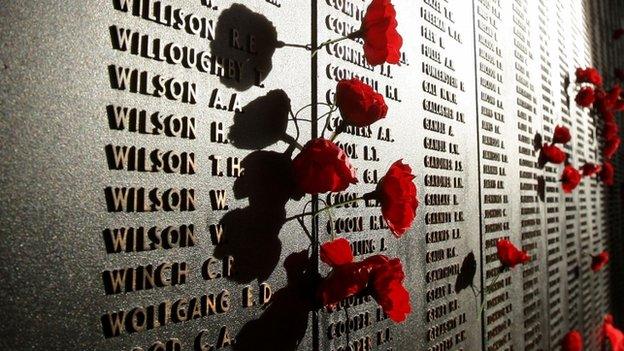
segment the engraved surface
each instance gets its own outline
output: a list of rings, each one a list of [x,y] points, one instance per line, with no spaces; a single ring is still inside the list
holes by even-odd
[[[3,316],[12,321],[4,331],[1,344],[8,349],[101,350],[139,350],[168,349],[199,350],[225,347],[238,335],[245,335],[237,349],[251,349],[266,342],[285,345],[301,342],[301,349],[311,349],[310,314],[293,310],[294,299],[283,262],[287,255],[307,249],[309,242],[295,221],[283,224],[281,218],[300,212],[304,202],[288,201],[287,184],[280,183],[287,146],[274,122],[261,134],[262,118],[288,119],[288,110],[308,104],[310,71],[290,64],[293,60],[305,62],[310,55],[303,50],[275,49],[275,40],[294,41],[310,39],[310,8],[289,2],[276,5],[266,1],[141,1],[90,1],[69,2],[43,1],[23,3],[2,2],[2,85],[2,215],[3,289]],[[309,128],[301,128],[301,140],[309,139]],[[166,324],[151,317],[165,314]],[[295,137],[295,129],[291,123],[286,133]],[[265,305],[270,293],[274,298],[271,306]]]
[[[3,257],[0,317],[10,321],[3,330],[0,345],[10,350],[213,350],[543,350],[556,349],[569,329],[581,330],[588,351],[602,348],[600,323],[607,312],[622,322],[622,210],[622,175],[616,171],[616,186],[606,187],[598,179],[584,179],[572,194],[564,194],[559,183],[563,165],[539,164],[539,147],[550,141],[556,125],[569,127],[573,140],[563,147],[574,165],[603,162],[602,119],[574,104],[576,67],[596,66],[605,76],[605,88],[614,84],[613,68],[624,68],[624,40],[612,41],[611,30],[624,26],[624,7],[616,0],[394,0],[403,45],[400,64],[371,66],[364,59],[361,39],[334,42],[312,57],[307,49],[279,43],[302,45],[343,37],[359,28],[369,0],[213,0],[1,1],[0,164],[2,171],[0,251]],[[350,240],[357,261],[376,253],[402,259],[413,312],[403,324],[394,324],[371,297],[347,299],[336,310],[316,309],[304,294],[312,295],[315,273],[328,273],[298,221],[285,218],[301,213],[312,199],[330,205],[371,192],[390,165],[399,158],[413,167],[420,205],[413,227],[398,240],[391,234],[374,200],[347,205],[303,222],[322,244],[334,235]],[[389,116],[367,128],[350,128],[336,139],[357,169],[359,184],[343,192],[300,197],[287,177],[295,138],[302,145],[313,136],[330,135],[339,123],[338,113],[324,117],[338,81],[358,76],[386,98]],[[531,255],[531,262],[500,274],[495,241],[506,237]],[[591,271],[588,254],[609,250],[612,262],[598,274]],[[315,101],[321,104],[305,110],[295,126],[289,113]],[[621,170],[624,162],[619,153],[612,162]]]

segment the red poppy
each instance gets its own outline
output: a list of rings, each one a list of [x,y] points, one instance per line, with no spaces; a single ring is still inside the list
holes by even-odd
[[[576,330],[571,330],[566,334],[562,340],[561,345],[561,351],[583,351],[583,339],[580,333]]]
[[[598,86],[602,85],[602,78],[598,70],[591,67],[585,69],[577,68],[576,73],[576,79],[577,83],[590,83]]]
[[[618,28],[613,31],[612,38],[614,40],[619,40],[623,35],[624,37],[624,28]]]
[[[597,173],[600,172],[601,167],[600,166],[593,163],[586,163],[581,167],[582,175],[585,176],[592,176]]]
[[[623,91],[622,87],[617,83],[615,83],[612,88],[607,94],[608,98],[612,100],[616,100],[622,95]]]
[[[518,264],[523,264],[529,261],[530,257],[526,251],[521,251],[513,245],[510,240],[502,239],[496,243],[497,249],[497,254],[500,261],[503,266],[511,268],[515,267]]]
[[[609,258],[609,254],[607,251],[603,251],[597,255],[592,255],[591,267],[592,271],[597,272],[601,270],[609,261],[610,257]]]
[[[349,241],[343,238],[339,238],[330,242],[327,242],[321,245],[320,250],[320,259],[325,263],[332,267],[334,267],[353,262],[353,256]]]
[[[401,57],[400,50],[403,43],[402,38],[396,29],[398,24],[396,18],[396,12],[392,4],[391,0],[373,0],[368,7],[360,30],[356,33],[364,39],[364,53],[367,60],[370,65],[379,65],[385,62],[393,64],[399,63]]]
[[[553,142],[554,144],[559,143],[564,144],[568,143],[571,139],[571,135],[569,130],[567,127],[563,126],[556,126],[553,135]]]
[[[381,178],[374,193],[371,193],[372,197],[377,198],[381,203],[381,210],[384,218],[393,234],[398,237],[404,234],[411,226],[416,214],[416,210],[418,206],[417,194],[417,190],[413,180],[415,178],[409,165],[403,164],[401,159],[392,164],[385,176]]]
[[[340,110],[342,117],[348,124],[359,127],[367,126],[385,117],[387,113],[388,108],[382,95],[374,91],[372,87],[364,83],[356,78],[348,80],[342,80],[338,83],[336,93],[336,103]]]
[[[324,305],[330,307],[347,298],[361,292],[369,287],[372,295],[385,312],[393,321],[398,322],[405,320],[407,314],[411,312],[409,293],[402,284],[405,277],[400,259],[391,259],[382,255],[374,255],[360,262],[350,262],[334,266],[332,271],[321,283],[318,290],[319,297]],[[337,244],[334,249],[342,252],[340,257],[345,249],[344,244]]]
[[[615,171],[613,166],[610,161],[605,161],[602,166],[601,168],[600,177],[603,183],[608,186],[612,186],[614,183],[614,175]]]
[[[619,132],[619,128],[616,122],[607,122],[604,124],[603,133],[602,131],[603,137],[607,140],[609,140],[618,137]]]
[[[619,84],[615,84],[605,95],[604,93],[603,104],[604,102],[606,108],[610,109],[614,109],[622,91],[622,89]]]
[[[564,193],[570,193],[577,187],[581,180],[581,175],[579,171],[571,165],[566,165],[563,170],[561,178],[562,186]]]
[[[618,99],[620,100],[617,100],[613,108],[614,111],[619,112],[624,111],[624,100]]]
[[[380,262],[374,265],[371,274],[371,283],[373,291],[373,296],[377,302],[388,316],[395,322],[399,323],[405,320],[407,315],[411,312],[410,298],[409,293],[402,284],[405,277],[400,259],[389,259],[384,256],[378,256],[375,260]]]
[[[606,103],[604,98],[599,98],[601,99],[595,100],[594,106],[596,109],[598,113],[602,118],[605,123],[615,123],[615,112],[613,108],[614,107],[608,107]]]
[[[312,194],[324,193],[330,191],[335,192],[344,190],[351,184],[357,184],[356,173],[343,150],[330,141],[322,138],[318,138],[309,141],[298,155],[293,159],[293,168],[296,181],[301,191]]]
[[[604,335],[609,341],[611,348],[611,350],[616,351],[624,351],[624,333],[618,329],[613,325],[613,318],[611,314],[607,314],[604,319],[603,326],[603,331]]]
[[[541,149],[541,153],[540,156],[544,161],[556,164],[560,164],[564,162],[567,156],[565,152],[558,147],[554,145],[544,144]]]
[[[370,267],[362,262],[353,262],[333,267],[332,272],[319,284],[318,294],[321,301],[324,306],[332,307],[341,301],[362,291],[368,284],[370,273]]]
[[[615,155],[620,146],[621,140],[618,136],[615,137],[607,140],[604,147],[603,153],[605,158],[610,159]]]
[[[590,87],[582,87],[577,94],[575,100],[578,105],[582,107],[589,107],[594,103],[595,97],[594,89]]]

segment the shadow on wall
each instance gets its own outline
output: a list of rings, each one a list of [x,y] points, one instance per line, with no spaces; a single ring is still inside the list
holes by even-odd
[[[315,271],[314,265],[308,254],[308,250],[293,253],[286,258],[284,265],[287,275],[288,284],[273,295],[260,318],[251,321],[244,325],[238,334],[233,349],[239,351],[272,350],[297,350],[308,328],[309,314],[315,309],[314,300],[315,287],[320,277]]]
[[[229,256],[234,257],[235,267],[233,275],[229,278],[240,283],[248,283],[254,280],[263,281],[269,278],[279,261],[282,245],[278,236],[286,218],[285,204],[289,199],[295,197],[295,185],[292,173],[291,156],[289,152],[282,153],[261,150],[253,152],[242,161],[241,165],[244,169],[243,175],[236,180],[234,186],[234,195],[236,199],[249,198],[249,206],[241,209],[235,209],[227,213],[220,222],[223,230],[221,240],[217,245],[214,252],[216,258],[223,259]]]
[[[218,19],[215,30],[215,37],[210,46],[212,53],[224,68],[225,73],[220,82],[227,87],[242,91],[247,90],[253,86],[263,87],[262,83],[272,69],[272,58],[277,46],[277,32],[271,21],[264,16],[254,12],[240,4],[234,4],[229,8],[223,11]]]
[[[456,294],[469,287],[474,287],[474,278],[476,274],[477,265],[474,253],[470,252],[464,259],[461,266],[460,271],[456,279],[455,285],[454,289]]]
[[[220,221],[220,235],[213,254],[218,259],[226,261],[233,260],[233,270],[228,279],[240,284],[265,281],[272,275],[282,256],[282,244],[279,235],[286,220],[286,204],[290,199],[299,200],[304,196],[297,191],[292,166],[292,157],[299,131],[294,138],[287,134],[289,117],[292,113],[290,97],[282,90],[273,90],[250,102],[234,115],[228,136],[230,143],[238,149],[252,150],[241,162],[242,174],[235,180],[233,191],[235,200],[248,199],[248,207],[229,210]],[[290,254],[284,262],[287,278],[287,285],[274,293],[258,319],[250,321],[241,328],[233,345],[233,350],[296,350],[307,332],[310,312],[314,309],[315,289],[319,276],[307,250]],[[276,29],[268,19],[240,4],[234,4],[220,14],[215,30],[215,39],[211,44],[211,51],[227,72],[221,78],[221,83],[228,88],[244,91],[256,86],[263,87],[262,83],[272,69],[272,58],[278,45]],[[290,146],[283,152],[262,150],[284,140]]]
[[[297,193],[292,167],[292,153],[294,149],[292,145],[283,153],[273,151],[259,150],[274,144],[278,141],[292,138],[286,135],[286,128],[288,121],[288,115],[291,109],[289,98],[283,90],[274,90],[243,107],[242,112],[236,113],[228,137],[234,146],[244,149],[256,149],[241,161],[242,173],[234,183],[234,197],[239,200],[247,198],[249,206],[243,208],[231,210],[221,219],[220,224],[222,230],[220,239],[215,248],[214,256],[220,259],[233,258],[235,268],[232,275],[228,278],[239,283],[248,283],[256,279],[260,282],[267,280],[279,262],[282,246],[279,234],[286,219],[286,204],[290,199],[299,200],[303,195]]]
[[[231,127],[229,133],[228,138],[234,146],[240,149],[259,150],[274,144],[281,140],[286,140],[287,136],[286,131],[288,124],[288,115],[291,109],[291,103],[287,94],[282,90],[272,90],[264,96],[259,97],[248,104],[243,108],[241,112],[236,113],[234,117],[234,123]]]

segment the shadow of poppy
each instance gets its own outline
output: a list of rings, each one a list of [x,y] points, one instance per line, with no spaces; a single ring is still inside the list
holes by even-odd
[[[470,252],[464,259],[461,266],[460,271],[456,279],[454,290],[456,294],[467,288],[473,286],[474,282],[474,278],[477,270],[477,265],[474,253]]]
[[[282,350],[286,351],[297,350],[308,328],[309,314],[315,308],[314,301],[314,296],[319,279],[319,275],[315,271],[314,266],[308,256],[308,250],[290,254],[283,263],[287,273],[287,286],[275,292],[260,318],[251,321],[245,324],[237,335],[233,349],[238,351],[267,350]]]
[[[546,165],[547,161],[541,150],[540,149],[538,156],[537,164],[539,169],[544,169],[545,165]]]
[[[563,83],[564,89],[565,94],[564,94],[566,101],[565,105],[569,108],[570,108],[571,99],[570,98],[570,94],[568,93],[568,89],[569,89],[572,82],[571,81],[569,76],[566,76]]]
[[[541,134],[540,133],[536,133],[533,139],[533,143],[534,151],[539,151],[541,148],[543,144],[543,138]]]
[[[543,202],[545,201],[545,190],[546,192],[545,186],[546,188],[545,180],[544,176],[539,175],[541,176],[537,176],[536,181],[537,179],[537,191],[539,199]]]
[[[285,221],[286,215],[285,204],[291,198],[297,198],[296,187],[292,173],[291,155],[287,153],[279,153],[271,151],[254,151],[241,162],[244,172],[234,183],[234,198],[239,199],[248,198],[249,206],[244,208],[230,211],[220,221],[223,231],[220,242],[215,246],[214,257],[221,259],[231,256],[234,258],[234,272],[230,279],[240,283],[248,283],[255,279],[262,281],[266,280],[271,274],[279,261],[282,245],[278,235]]]
[[[221,78],[221,83],[227,87],[242,91],[246,90],[255,85],[263,87],[262,83],[272,69],[272,58],[277,46],[277,30],[265,16],[254,12],[242,4],[234,4],[229,8],[223,11],[219,17],[215,29],[215,37],[210,46],[212,54],[222,61],[223,69],[231,71],[227,75]]]
[[[262,149],[271,145],[280,140],[287,140],[286,131],[288,123],[288,117],[291,106],[289,96],[282,90],[273,90],[264,96],[259,97],[248,104],[243,108],[241,112],[237,112],[234,117],[234,122],[229,131],[228,137],[234,146],[241,149],[250,149],[255,150]]]
[[[543,138],[543,137],[540,133],[536,133],[533,139],[533,146],[535,151],[538,152],[538,156],[537,163],[539,169],[543,169],[545,166],[547,162],[541,150],[544,143]]]

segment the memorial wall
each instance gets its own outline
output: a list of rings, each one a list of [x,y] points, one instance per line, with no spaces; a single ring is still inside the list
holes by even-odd
[[[393,0],[400,40],[398,56],[372,63],[369,33],[362,24],[374,15],[392,16],[391,7],[369,9],[370,0],[162,0],[0,1],[1,31],[0,126],[2,298],[0,347],[9,350],[196,351],[223,350],[467,350],[560,350],[578,330],[585,350],[617,350],[618,328],[624,327],[622,293],[622,156],[617,151],[624,96],[615,85],[624,78],[624,37],[624,5],[615,0]],[[345,117],[352,107],[338,91],[341,83],[361,80],[387,108],[373,123],[356,123]],[[401,220],[409,219],[405,230],[397,229],[387,191],[414,207],[412,185],[418,202],[415,212],[401,207]],[[394,166],[409,165],[413,177],[397,191],[389,184]],[[333,263],[324,243],[343,243],[349,241],[348,262]],[[500,256],[507,239],[516,247],[512,265]],[[320,151],[343,162],[339,167],[309,155]],[[601,84],[586,70],[589,66],[601,73]],[[608,264],[600,265],[601,253],[609,254]]]

